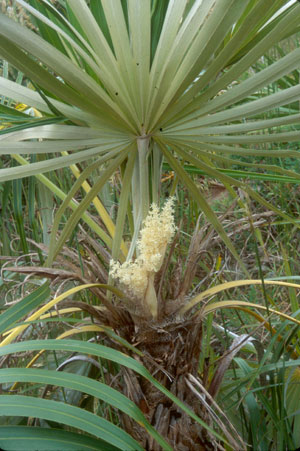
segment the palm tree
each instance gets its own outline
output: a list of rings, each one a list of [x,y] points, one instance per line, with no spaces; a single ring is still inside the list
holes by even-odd
[[[265,206],[287,219],[286,214],[270,204],[247,184],[233,177],[230,168],[236,164],[236,156],[285,157],[299,158],[297,150],[272,149],[271,144],[299,140],[299,112],[283,109],[278,117],[274,110],[300,100],[300,86],[296,85],[267,95],[258,92],[300,66],[300,50],[296,49],[257,73],[250,68],[278,42],[299,30],[300,5],[282,0],[168,0],[113,0],[68,0],[51,3],[44,0],[16,0],[16,4],[26,10],[34,27],[30,30],[4,15],[0,16],[0,55],[33,83],[28,87],[4,77],[0,77],[0,92],[7,97],[35,108],[43,116],[35,119],[24,116],[22,124],[2,130],[0,154],[12,156],[21,165],[0,170],[0,181],[35,176],[63,200],[54,220],[47,262],[50,267],[67,242],[79,220],[83,219],[109,249],[113,260],[123,263],[139,253],[138,241],[141,225],[149,213],[150,205],[159,203],[162,162],[167,163],[187,189],[235,257],[239,260],[235,249],[201,190],[194,182],[187,169],[193,167],[219,180],[234,194],[232,187],[239,187]],[[157,297],[158,309],[136,313],[130,308],[111,303],[101,290],[99,296],[110,314],[101,317],[102,324],[110,326],[131,344],[138,345],[144,356],[142,362],[152,375],[158,368],[157,379],[203,418],[202,408],[185,382],[186,374],[197,375],[200,350],[201,317],[184,316],[187,310],[183,306],[193,278],[193,268],[188,266],[175,300],[163,299],[158,290],[164,273],[158,267],[152,274],[152,291]],[[150,422],[177,449],[209,449],[211,439],[193,418],[183,413],[149,383],[145,383],[128,370],[124,375],[127,395],[131,396],[134,388],[134,400],[148,417]],[[110,177],[119,169],[122,176],[122,188],[115,226],[97,196]],[[61,193],[44,174],[65,167],[70,167],[78,178],[69,193]],[[156,449],[154,444],[148,445],[142,428],[124,416],[124,427],[143,445]],[[86,212],[93,201],[105,226],[102,230]],[[264,164],[260,168],[299,179],[300,175],[276,166]],[[129,250],[122,238],[127,217],[131,225],[132,242]],[[69,207],[74,211],[56,239],[62,216]],[[87,192],[78,205],[72,199],[81,187]],[[37,161],[30,164],[28,155],[44,155]],[[12,108],[2,106],[2,111],[9,116],[15,114]],[[84,163],[84,170],[78,174],[78,163]],[[93,187],[86,180],[94,174]],[[258,167],[255,163],[244,163],[245,167]],[[250,74],[245,80],[243,75],[250,69]],[[196,252],[195,242],[189,252]]]

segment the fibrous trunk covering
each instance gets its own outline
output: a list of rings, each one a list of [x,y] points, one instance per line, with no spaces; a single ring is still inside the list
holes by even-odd
[[[201,320],[185,321],[181,319],[159,324],[141,324],[135,335],[130,341],[134,344],[144,353],[145,357],[141,360],[143,364],[157,380],[188,406],[197,415],[203,418],[203,409],[199,400],[191,391],[184,380],[189,373],[197,377],[201,338]],[[183,451],[197,451],[214,449],[204,429],[170,400],[145,379],[136,375],[132,370],[124,369],[125,394],[136,403],[156,430],[167,440],[174,450]],[[126,415],[123,415],[122,419],[124,427],[146,450],[158,451],[162,448],[144,432],[146,430]]]

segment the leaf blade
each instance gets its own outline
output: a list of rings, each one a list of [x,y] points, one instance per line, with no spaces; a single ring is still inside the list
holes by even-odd
[[[143,449],[138,443],[122,430],[106,420],[80,408],[55,401],[41,398],[40,399],[27,396],[17,395],[12,396],[8,395],[0,395],[0,415],[26,416],[30,416],[42,418],[48,420],[57,422],[74,427],[89,433],[115,446],[120,449],[126,449],[134,451]]]
[[[116,451],[119,449],[107,443],[82,434],[78,434],[59,429],[35,427],[23,426],[0,426],[0,446],[8,451],[14,451],[17,449],[37,449],[40,451],[56,451],[61,448],[65,451],[78,451],[78,445],[82,451]]]

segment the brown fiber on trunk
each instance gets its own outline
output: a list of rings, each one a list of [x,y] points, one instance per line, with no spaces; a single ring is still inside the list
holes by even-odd
[[[202,327],[199,315],[197,319],[184,321],[176,318],[159,324],[143,323],[137,328],[134,337],[124,337],[138,348],[146,357],[138,358],[154,377],[165,387],[175,395],[198,416],[204,418],[204,410],[199,399],[198,400],[187,385],[185,380],[188,374],[197,375],[198,370]],[[211,450],[216,449],[212,443],[213,439],[209,437],[205,429],[203,428],[149,382],[132,371],[124,368],[123,373],[125,385],[124,394],[134,401],[143,412],[148,420],[159,433],[167,440],[174,450],[183,451],[192,451]],[[144,428],[127,416],[123,414],[122,419],[123,426],[146,450],[158,451],[162,448],[146,433]]]

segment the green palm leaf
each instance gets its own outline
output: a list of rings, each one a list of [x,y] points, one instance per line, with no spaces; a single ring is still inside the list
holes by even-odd
[[[105,384],[93,380],[87,377],[69,373],[63,372],[44,370],[40,370],[25,368],[6,368],[0,370],[0,379],[2,383],[15,382],[34,382],[43,384],[56,385],[86,393],[99,399],[119,409],[134,419],[146,429],[160,444],[166,451],[171,449],[168,445],[159,435],[146,419],[142,413],[133,402],[120,393]]]
[[[222,440],[221,436],[205,423],[188,407],[155,379],[141,363],[123,353],[108,347],[101,345],[74,340],[39,340],[25,341],[7,345],[0,347],[0,356],[18,352],[34,350],[49,350],[77,352],[91,354],[117,363],[133,370],[137,373],[144,377],[150,382],[159,390],[177,405],[203,427],[210,431],[210,433]],[[2,395],[5,396],[4,401],[6,407],[9,396]],[[10,413],[13,415],[19,415],[18,413]],[[21,399],[17,403],[21,404]],[[12,408],[13,412],[17,411]],[[82,429],[88,431],[87,429],[84,429],[79,426]]]
[[[50,428],[33,427],[25,426],[0,426],[0,446],[8,451],[14,451],[17,449],[37,449],[40,451],[57,451],[59,448],[67,451],[78,451],[78,447],[83,451],[116,451],[118,448],[103,441],[86,436],[82,434],[78,434],[58,429]]]
[[[134,451],[142,449],[139,444],[121,429],[104,419],[80,408],[55,401],[44,399],[40,399],[28,396],[16,395],[12,396],[8,395],[0,395],[0,415],[34,416],[45,419],[72,426],[98,437],[122,450],[130,450]]]

